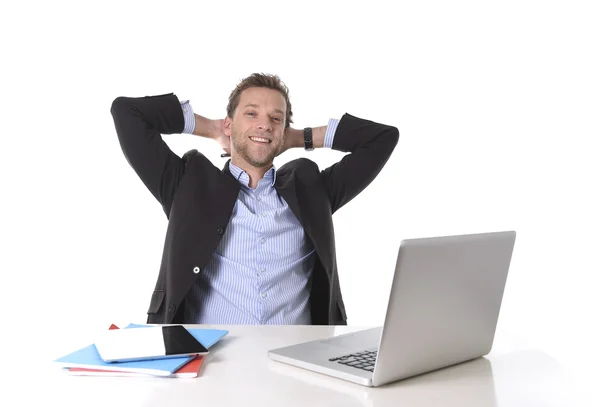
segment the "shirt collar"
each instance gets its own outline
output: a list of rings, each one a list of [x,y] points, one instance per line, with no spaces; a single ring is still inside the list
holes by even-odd
[[[229,164],[229,169],[234,178],[248,187],[249,181],[249,176],[246,171],[237,166],[230,161]],[[276,179],[276,171],[273,165],[265,174],[262,178],[269,181],[271,186],[274,186]]]

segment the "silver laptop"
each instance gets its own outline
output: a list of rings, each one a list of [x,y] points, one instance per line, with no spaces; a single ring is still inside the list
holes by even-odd
[[[378,386],[460,363],[486,355],[491,351],[516,236],[514,231],[498,232],[402,240],[400,245],[384,323],[381,327],[275,349],[267,352],[270,359],[368,386]]]

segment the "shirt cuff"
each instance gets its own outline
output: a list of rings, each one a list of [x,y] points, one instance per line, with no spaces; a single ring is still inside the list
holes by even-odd
[[[185,100],[180,102],[182,110],[184,117],[184,128],[183,133],[188,134],[193,134],[195,127],[195,118],[193,110],[190,104],[189,105],[189,100]]]
[[[333,143],[336,130],[339,123],[339,119],[330,119],[327,126],[324,140],[324,144],[323,147],[328,148],[332,148]]]

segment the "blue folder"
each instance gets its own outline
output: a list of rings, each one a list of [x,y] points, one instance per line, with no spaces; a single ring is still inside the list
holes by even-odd
[[[54,362],[64,368],[74,367],[78,367],[107,370],[119,369],[118,370],[164,376],[168,376],[172,374],[195,357],[180,357],[142,361],[123,362],[115,363],[104,362],[101,358],[95,346],[93,344],[57,359]],[[190,333],[207,349],[212,346],[228,333],[228,330],[223,330],[196,328],[187,328]],[[133,328],[141,328],[151,326],[151,325],[130,324],[124,329]]]
[[[95,346],[93,344],[57,359],[53,362],[64,368],[77,367],[107,370],[117,370],[149,374],[161,376],[169,376],[194,358],[192,357],[181,357],[155,360],[112,363],[104,362],[101,358]]]

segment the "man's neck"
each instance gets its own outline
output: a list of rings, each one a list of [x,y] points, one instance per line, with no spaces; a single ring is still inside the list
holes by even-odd
[[[232,163],[236,166],[243,170],[248,174],[249,178],[249,187],[254,189],[258,187],[258,182],[262,179],[268,170],[272,167],[272,163],[266,166],[262,167],[257,167],[253,166],[242,160],[232,158]]]

